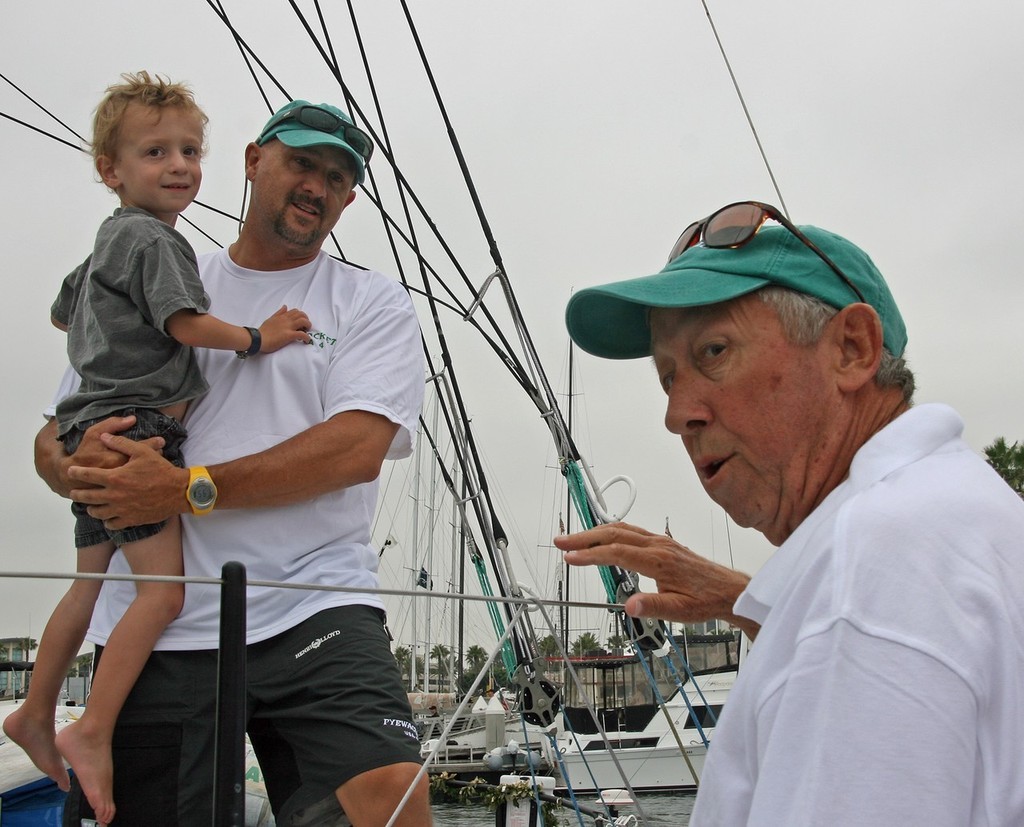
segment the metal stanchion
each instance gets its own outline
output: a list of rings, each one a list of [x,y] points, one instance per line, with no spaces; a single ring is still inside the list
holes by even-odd
[[[244,790],[246,658],[245,642],[246,620],[246,573],[243,564],[231,561],[225,564],[222,569],[220,636],[216,714],[215,769],[213,807],[213,827],[243,827],[245,819],[245,794]]]

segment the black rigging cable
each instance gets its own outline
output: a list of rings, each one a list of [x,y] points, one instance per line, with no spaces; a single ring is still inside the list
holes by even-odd
[[[706,0],[700,0],[730,77],[746,119],[779,201],[783,213],[789,218],[789,212],[777,181],[764,149],[727,54],[707,4]]]
[[[59,124],[65,129],[79,139],[82,145],[87,145],[88,141],[80,135],[67,124],[47,109],[16,84],[0,72],[0,78],[7,83],[40,110]],[[76,146],[53,135],[19,120],[6,115],[3,116],[9,119],[61,142],[78,149],[83,149],[83,146]]]

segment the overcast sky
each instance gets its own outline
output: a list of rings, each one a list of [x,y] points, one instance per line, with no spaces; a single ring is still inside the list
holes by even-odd
[[[909,328],[908,358],[918,377],[918,402],[945,401],[965,415],[967,441],[979,451],[996,437],[1024,439],[1024,354],[1020,335],[1024,293],[1018,250],[1024,121],[1024,6],[1010,0],[869,0],[847,3],[710,1],[709,6],[793,221],[827,227],[864,246],[887,277]],[[467,0],[412,1],[414,19],[528,325],[554,386],[566,392],[564,305],[574,288],[657,271],[681,227],[731,201],[752,198],[779,204],[700,2],[659,0],[480,3]],[[7,301],[2,328],[3,482],[0,571],[73,571],[70,513],[34,475],[31,444],[64,365],[64,336],[49,325],[49,307],[63,276],[89,252],[96,228],[116,202],[95,180],[86,156],[0,118],[4,165],[0,220]],[[84,136],[102,91],[123,72],[145,68],[192,84],[212,123],[201,200],[235,214],[242,199],[242,150],[267,117],[267,109],[224,26],[202,1],[87,4],[60,0],[43,4],[4,3],[0,31],[0,72]],[[580,355],[576,388],[581,445],[599,479],[629,474],[640,492],[630,520],[659,531],[669,517],[674,536],[698,550],[752,572],[771,551],[760,536],[731,527],[705,497],[677,441],[662,430],[664,401],[646,361],[611,363]],[[524,583],[552,595],[555,555],[544,547],[558,523],[551,442],[530,404],[467,325],[450,320],[460,380],[513,541],[513,560]],[[395,156],[476,285],[492,271],[492,264],[397,2],[365,0],[355,3]],[[343,98],[286,2],[225,3],[240,32],[292,97],[341,103]],[[38,635],[66,583],[13,580],[0,582],[0,637]],[[395,515],[409,500],[399,492],[410,463],[383,472],[393,504],[377,523],[375,542],[395,536],[382,568],[387,584],[402,587],[425,555]],[[371,198],[361,193],[338,228],[348,258],[396,274]],[[360,104],[378,129],[342,3],[328,20],[334,46]],[[0,111],[76,140],[2,81]],[[223,244],[233,240],[233,226],[194,207],[187,214]],[[411,634],[408,608],[391,605],[401,637]],[[571,588],[600,600],[596,577]],[[213,246],[200,235],[185,231],[200,252]],[[287,99],[271,87],[274,108]]]

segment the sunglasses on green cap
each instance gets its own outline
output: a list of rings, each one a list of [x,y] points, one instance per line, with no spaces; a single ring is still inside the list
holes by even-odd
[[[362,157],[364,163],[369,162],[374,150],[372,141],[366,133],[343,118],[325,109],[311,104],[307,104],[280,113],[268,121],[256,142],[261,145],[265,138],[279,125],[290,120],[295,120],[303,126],[339,137]]]
[[[748,201],[730,204],[716,211],[706,218],[691,224],[682,232],[673,247],[668,259],[669,263],[691,248],[700,245],[714,249],[735,249],[743,246],[752,240],[767,221],[772,220],[782,225],[823,261],[853,292],[861,303],[866,303],[864,295],[833,261],[775,207],[757,201]]]

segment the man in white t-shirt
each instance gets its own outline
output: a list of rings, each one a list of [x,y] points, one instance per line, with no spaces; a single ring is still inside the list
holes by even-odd
[[[1024,741],[1024,502],[962,439],[963,422],[951,408],[937,404],[911,407],[915,380],[902,359],[907,340],[903,319],[883,278],[868,256],[844,238],[814,227],[797,227],[770,205],[746,202],[726,206],[683,231],[664,269],[656,275],[584,289],[573,295],[565,314],[572,339],[586,351],[609,358],[652,357],[668,402],[665,425],[681,439],[706,492],[740,525],[756,528],[779,549],[752,579],[709,562],[670,538],[621,523],[554,540],[570,564],[615,564],[654,577],[659,593],[634,595],[625,605],[629,614],[685,621],[723,617],[757,638],[719,719],[690,823],[691,827],[920,825],[930,827],[1018,827],[1024,823],[1024,780],[1019,747]]]
[[[372,150],[371,140],[334,106],[295,101],[279,110],[245,151],[245,171],[253,192],[241,235],[229,248],[200,257],[200,273],[219,317],[244,325],[284,307],[301,307],[312,321],[311,346],[262,360],[256,340],[247,355],[199,350],[200,366],[212,389],[188,410],[184,470],[164,462],[157,447],[116,436],[130,420],[112,419],[95,428],[71,458],[55,450],[48,424],[36,440],[38,469],[53,489],[91,506],[90,512],[114,528],[155,521],[182,512],[185,574],[217,578],[227,560],[243,562],[249,579],[373,589],[378,585],[376,553],[369,541],[381,462],[409,455],[423,396],[424,370],[419,329],[411,302],[402,286],[384,276],[336,262],[320,250],[322,243],[354,196]],[[356,825],[385,825],[419,770],[418,739],[390,646],[379,596],[364,593],[252,587],[247,596],[247,726],[279,825],[342,824],[345,814]],[[119,823],[190,827],[210,822],[219,604],[218,587],[190,584],[180,616],[168,627],[120,715],[114,746],[114,787]],[[131,582],[106,582],[87,638],[101,647],[134,593]],[[426,784],[420,782],[395,823],[411,827],[431,824]],[[73,789],[64,823],[76,825],[90,814]],[[116,556],[110,572],[127,570]]]

